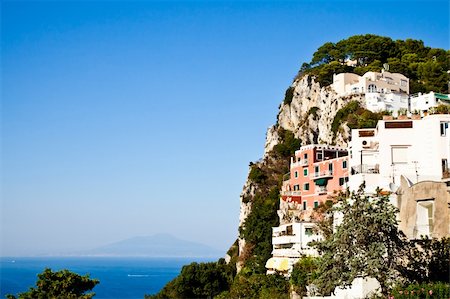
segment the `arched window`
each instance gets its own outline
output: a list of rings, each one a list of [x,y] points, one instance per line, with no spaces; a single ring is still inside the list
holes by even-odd
[[[377,92],[377,88],[375,84],[369,84],[368,87],[368,91],[369,93],[373,92]]]

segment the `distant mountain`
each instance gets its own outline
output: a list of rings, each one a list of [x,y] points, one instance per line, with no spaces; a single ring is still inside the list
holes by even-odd
[[[150,236],[144,236],[131,238],[89,250],[73,253],[73,255],[90,256],[144,257],[212,257],[216,258],[225,254],[217,249],[216,249],[203,244],[179,239],[169,234],[158,234]]]

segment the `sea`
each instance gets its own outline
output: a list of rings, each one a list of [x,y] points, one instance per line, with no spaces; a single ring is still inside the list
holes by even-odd
[[[66,269],[81,275],[89,274],[91,278],[97,278],[100,282],[93,290],[96,294],[94,299],[143,299],[145,294],[155,294],[168,282],[174,278],[180,273],[182,266],[194,262],[206,262],[218,260],[213,258],[143,258],[77,257],[0,257],[0,298],[5,298],[5,294],[15,294],[27,291],[30,287],[34,286],[37,279],[37,274],[41,273],[45,268],[50,268],[54,271]]]

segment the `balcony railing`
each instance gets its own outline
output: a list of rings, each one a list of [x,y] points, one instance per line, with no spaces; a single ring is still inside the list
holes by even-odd
[[[326,186],[316,186],[315,191],[315,193],[320,195],[321,194],[327,193],[328,190],[327,190]]]
[[[379,172],[379,164],[372,165],[364,164],[360,164],[362,165],[358,165],[351,168],[351,171],[352,175],[362,173],[364,173],[369,174],[367,173],[378,174]]]
[[[301,191],[281,191],[281,195],[284,196],[301,196]]]
[[[332,171],[326,170],[328,171],[315,172],[311,174],[310,178],[315,179],[319,178],[332,177],[333,175],[333,171]]]

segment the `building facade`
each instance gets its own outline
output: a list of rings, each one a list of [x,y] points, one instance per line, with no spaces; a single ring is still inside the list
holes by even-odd
[[[375,129],[364,129],[352,130],[351,141],[349,145],[350,154],[349,159],[350,169],[349,184],[350,190],[356,190],[363,181],[366,183],[366,190],[373,193],[377,187],[391,192],[400,185],[400,176],[403,176],[412,183],[423,181],[441,181],[444,177],[448,176],[450,155],[450,114],[437,114],[427,116],[421,119],[391,120],[380,120]]]
[[[339,147],[315,144],[303,146],[295,152],[295,156],[291,158],[289,177],[283,183],[281,195],[282,200],[288,201],[294,201],[301,204],[303,210],[311,210],[327,200],[329,196],[338,190],[342,190],[348,180],[349,171],[348,162],[348,154],[347,150]]]
[[[365,192],[370,193],[376,193],[377,188],[390,196],[390,202],[399,208],[398,220],[400,228],[409,239],[417,239],[423,236],[440,238],[450,235],[450,171],[449,167],[450,153],[450,114],[433,114],[420,119],[392,120],[385,120],[379,121],[376,129],[366,129],[352,130],[352,137],[349,147],[350,154],[349,159],[350,170],[349,187],[351,191],[357,190],[361,183],[365,182]]]
[[[412,95],[409,100],[410,104],[410,111],[413,113],[417,113],[422,115],[426,115],[432,108],[442,104],[443,105],[450,105],[450,100],[449,95],[432,92],[424,94],[420,93],[415,95]]]
[[[349,173],[348,158],[348,151],[339,147],[315,144],[301,147],[291,159],[290,170],[283,183],[280,198],[280,209],[278,213],[280,220],[280,226],[272,228],[272,243],[273,247],[272,256],[266,263],[267,273],[280,273],[289,276],[293,266],[302,255],[317,255],[317,251],[307,244],[315,240],[320,240],[321,236],[316,233],[314,229],[315,224],[312,218],[315,208],[327,200],[338,191],[346,188]]]
[[[386,110],[391,111],[396,113],[400,110],[408,110],[409,108],[408,100],[409,88],[409,79],[404,75],[397,73],[392,73],[382,70],[382,73],[374,72],[367,72],[362,76],[352,73],[346,73],[334,74],[332,87],[339,96],[345,96],[353,94],[365,94],[366,108],[374,112]]]

